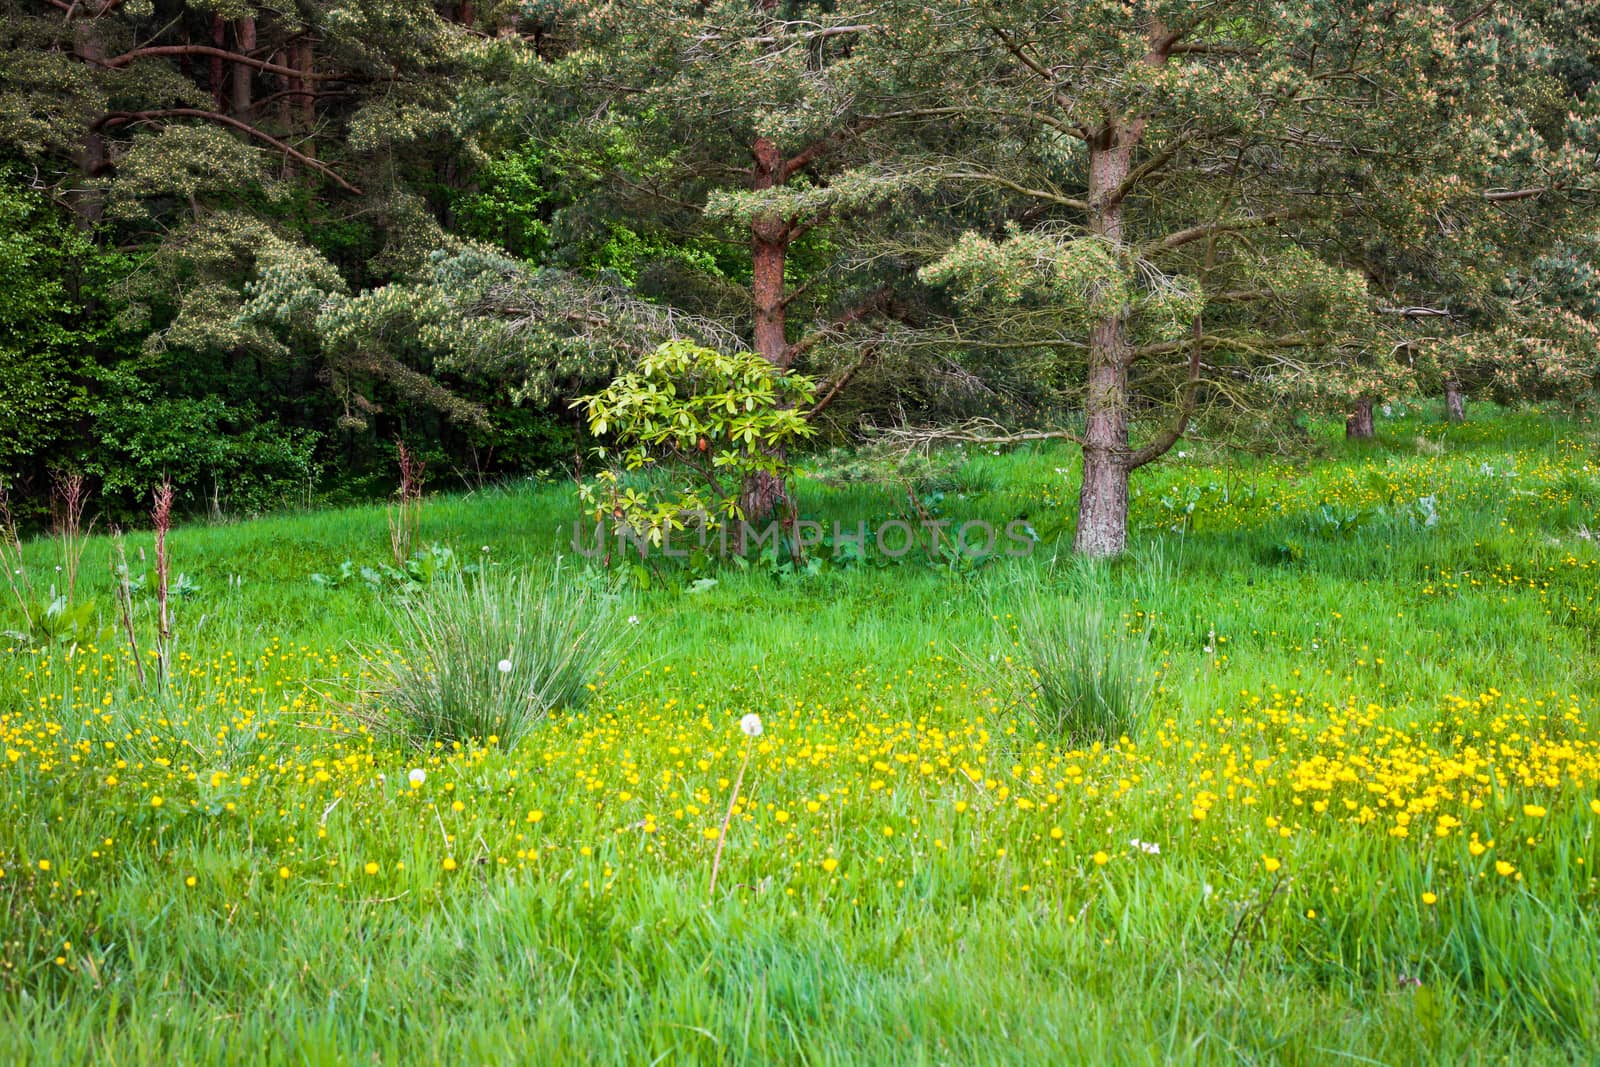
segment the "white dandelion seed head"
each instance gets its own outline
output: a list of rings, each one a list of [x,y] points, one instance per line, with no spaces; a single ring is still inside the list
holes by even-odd
[[[761,735],[764,727],[760,716],[755,713],[748,713],[741,718],[739,723],[740,729],[746,736],[753,737]]]
[[[499,660],[497,667],[498,671],[503,674],[508,674],[512,669],[512,661],[508,658]]]
[[[408,775],[408,781],[412,788],[416,788],[420,787],[424,784],[426,777],[426,772],[421,768],[412,768]]]

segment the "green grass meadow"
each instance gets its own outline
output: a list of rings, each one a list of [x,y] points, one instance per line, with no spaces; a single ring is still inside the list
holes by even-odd
[[[169,537],[179,584],[170,685],[141,685],[113,604],[109,538],[91,537],[82,558],[81,596],[97,604],[92,634],[45,643],[12,640],[0,664],[0,1059],[10,1063],[1356,1063],[1596,1062],[1600,1040],[1600,427],[1568,416],[1481,408],[1462,426],[1423,406],[1382,421],[1376,443],[1347,443],[1326,426],[1314,460],[1253,459],[1196,443],[1136,475],[1130,555],[1093,567],[1070,557],[1077,460],[1065,447],[973,452],[915,487],[844,478],[830,459],[801,464],[800,509],[826,526],[910,516],[1025,524],[1038,538],[1028,558],[835,560],[601,567],[572,553],[573,485],[530,483],[429,497],[415,547],[443,546],[464,563],[586,581],[626,620],[581,706],[560,709],[520,738],[420,745],[369,726],[352,705],[397,643],[395,600],[427,589],[360,569],[393,562],[382,506],[178,526]],[[1140,730],[1100,745],[1041,735],[1031,714],[1017,610],[1028,595],[1146,641],[1152,706]],[[26,546],[35,583],[54,578],[58,546],[44,538]],[[139,654],[149,665],[153,598],[135,592]],[[147,531],[126,537],[132,570],[150,565]],[[765,729],[748,739],[737,723],[753,711]]]

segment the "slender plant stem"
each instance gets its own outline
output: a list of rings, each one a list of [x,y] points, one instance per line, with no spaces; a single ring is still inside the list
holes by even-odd
[[[140,655],[134,622],[130,580],[126,561],[125,548],[121,533],[117,531],[114,535],[114,559],[112,571],[117,604],[129,643],[130,651],[141,691],[146,685],[145,673]]]
[[[722,855],[727,836],[728,829],[751,753],[752,738],[747,735],[741,765],[734,784],[726,813],[722,822],[712,868],[708,893],[708,900],[713,900]]]

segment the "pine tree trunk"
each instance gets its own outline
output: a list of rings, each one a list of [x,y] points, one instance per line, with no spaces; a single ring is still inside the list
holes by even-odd
[[[1074,548],[1077,553],[1091,557],[1109,557],[1121,554],[1126,546],[1130,469],[1128,465],[1127,378],[1123,324],[1120,318],[1109,318],[1096,325],[1091,335],[1090,360],[1085,406],[1084,461]]]
[[[279,134],[285,135],[291,132],[292,113],[299,87],[299,77],[279,74],[276,79],[279,93],[275,108],[275,117]],[[293,57],[291,52],[281,49],[272,55],[271,59],[274,64],[281,66],[291,66]]]
[[[1374,436],[1373,402],[1369,399],[1358,401],[1355,408],[1347,418],[1346,427],[1347,440],[1371,440]]]
[[[223,57],[216,55],[211,55],[208,62],[208,76],[213,102],[213,110],[223,112],[225,104],[225,71]],[[219,50],[226,48],[226,21],[219,15],[213,14],[211,20],[211,45]]]
[[[1444,387],[1447,421],[1457,423],[1465,421],[1465,396],[1458,381],[1449,377],[1444,383]]]
[[[1128,369],[1130,355],[1122,311],[1097,322],[1091,331],[1084,408],[1083,470],[1074,550],[1090,558],[1121,555],[1126,545],[1130,472]],[[1122,205],[1115,195],[1129,174],[1134,148],[1143,134],[1142,120],[1108,122],[1090,141],[1089,173],[1090,228],[1120,249],[1122,242]]]
[[[285,138],[292,137],[295,127],[296,106],[298,102],[298,94],[301,90],[301,79],[296,75],[279,75],[276,80],[279,90],[275,108],[275,118],[278,136]],[[296,48],[292,44],[274,53],[272,60],[277,65],[295,69]],[[285,156],[281,163],[281,173],[285,179],[294,179],[299,173],[299,168],[292,158]]]
[[[786,370],[789,362],[787,335],[784,270],[792,227],[780,216],[764,213],[751,222],[753,342],[755,351],[780,370]],[[753,147],[755,162],[752,174],[752,190],[759,191],[772,188],[781,182],[783,161],[776,144],[766,138],[758,138]]]
[[[780,373],[787,372],[791,358],[786,330],[785,269],[788,245],[792,234],[792,225],[780,216],[760,215],[751,223],[753,348]],[[781,479],[762,473],[749,476],[742,485],[740,505],[746,521],[754,523],[770,518],[787,499],[787,488]],[[768,138],[758,137],[753,145],[752,190],[771,189],[783,181],[784,160],[776,144]]]
[[[90,184],[109,169],[109,158],[104,137],[96,125],[85,136],[78,153],[78,169],[82,186],[71,191],[68,198],[80,224],[87,228],[100,223],[104,210],[104,193]],[[73,52],[75,57],[89,66],[97,66],[104,61],[106,53],[98,15],[103,9],[103,3],[85,4],[89,14],[73,22]]]
[[[235,62],[231,80],[233,116],[243,121],[249,122],[252,108],[252,78],[255,70],[248,64]],[[246,16],[236,20],[234,26],[236,51],[246,55],[253,52],[256,46],[256,23],[254,17]]]
[[[297,147],[307,156],[315,157],[315,145],[311,136],[315,127],[315,98],[314,93],[316,82],[311,76],[314,72],[314,54],[312,42],[303,39],[297,46],[298,60],[294,65],[302,74],[300,84],[303,94],[299,99],[302,126],[305,138]]]

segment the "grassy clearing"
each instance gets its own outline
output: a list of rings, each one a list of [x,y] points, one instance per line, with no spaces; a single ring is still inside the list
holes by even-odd
[[[1534,414],[1484,414],[1448,429],[1419,414],[1389,422],[1379,443],[1300,465],[1194,453],[1136,480],[1137,555],[1087,576],[1067,558],[1073,474],[1065,451],[977,454],[920,502],[945,517],[1028,522],[1043,540],[1033,559],[980,566],[915,563],[654,573],[618,610],[637,619],[625,658],[603,664],[583,709],[557,712],[514,746],[438,743],[429,755],[365,732],[336,705],[375,680],[361,649],[394,648],[393,598],[358,576],[390,551],[382,509],[353,509],[174,532],[175,564],[199,589],[177,604],[178,670],[166,695],[138,690],[122,643],[9,652],[0,670],[0,1055],[13,1062],[528,1060],[899,1062],[1400,1062],[1587,1061],[1600,1049],[1600,881],[1600,544],[1600,441],[1594,427]],[[1016,616],[1035,591],[1068,602],[1090,588],[1107,628],[1147,636],[1158,675],[1148,723],[1135,740],[1074,749],[1039,736],[1020,693],[984,665],[1025,654]],[[419,535],[471,561],[541,568],[570,548],[571,488],[532,486],[429,501]],[[887,518],[903,506],[895,490],[807,482],[801,499],[823,521]],[[745,744],[736,721],[752,710],[764,718],[710,900],[710,860]],[[106,542],[86,554],[83,582],[109,605]]]

